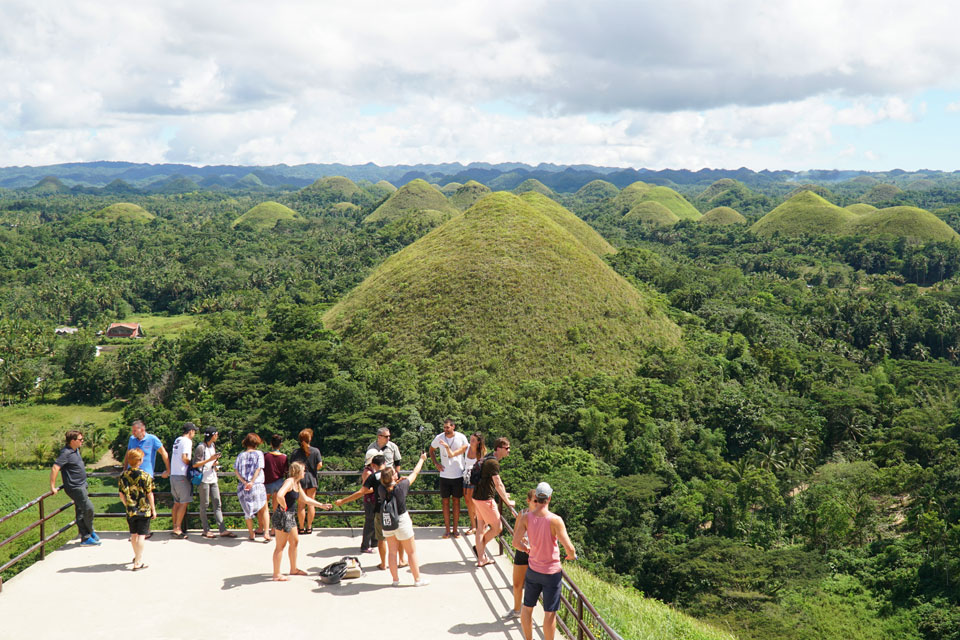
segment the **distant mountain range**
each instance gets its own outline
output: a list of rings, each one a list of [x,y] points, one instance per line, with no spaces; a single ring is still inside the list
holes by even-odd
[[[265,189],[298,189],[326,176],[343,176],[355,181],[367,180],[374,183],[383,180],[398,186],[417,178],[442,186],[451,182],[464,183],[475,180],[496,190],[512,189],[526,180],[535,179],[557,192],[571,192],[596,179],[603,179],[621,188],[640,180],[649,184],[670,185],[708,184],[723,178],[732,178],[752,187],[762,187],[771,183],[794,182],[834,183],[866,175],[881,180],[901,177],[909,173],[898,169],[883,173],[847,170],[777,171],[741,169],[657,170],[578,165],[505,163],[493,164],[483,162],[378,166],[372,163],[360,165],[320,164],[254,166],[232,165],[194,166],[182,164],[153,164],[101,161],[93,162],[0,168],[0,188],[19,190],[34,188],[45,178],[56,178],[41,185],[44,191],[69,191],[173,193],[196,190]],[[918,179],[957,178],[960,172],[921,171],[908,174]]]

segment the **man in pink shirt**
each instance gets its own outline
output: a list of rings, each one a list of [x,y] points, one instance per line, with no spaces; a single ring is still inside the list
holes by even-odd
[[[529,554],[529,566],[525,579],[521,623],[526,640],[532,640],[532,611],[542,593],[544,610],[543,635],[545,640],[553,640],[556,632],[556,615],[561,599],[561,568],[558,541],[565,547],[567,561],[576,560],[576,551],[568,535],[562,518],[548,510],[553,490],[547,482],[540,482],[535,490],[534,508],[529,512],[520,516],[517,521],[513,540],[514,548]],[[528,544],[523,542],[525,534]]]

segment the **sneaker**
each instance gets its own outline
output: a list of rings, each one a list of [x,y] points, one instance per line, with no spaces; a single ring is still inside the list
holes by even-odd
[[[90,537],[99,542],[100,540],[99,536],[95,533],[97,532],[91,532]]]
[[[81,542],[81,546],[97,546],[101,545],[101,540],[95,539],[92,535]]]
[[[520,619],[521,615],[521,611],[511,610],[504,617],[504,619],[513,620]]]
[[[398,581],[393,581],[392,583],[392,587],[398,587],[400,586],[400,582]]]
[[[418,587],[426,586],[430,584],[430,580],[423,578],[419,579],[421,580],[415,582],[413,586]]]

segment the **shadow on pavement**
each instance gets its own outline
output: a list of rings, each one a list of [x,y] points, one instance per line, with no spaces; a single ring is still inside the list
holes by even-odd
[[[73,567],[69,567],[59,570],[58,573],[100,573],[116,571],[130,571],[130,565],[117,563],[113,564],[101,564]]]
[[[242,576],[237,576],[224,578],[221,590],[228,590],[244,586],[270,581],[270,574],[259,573],[257,574],[250,574]]]

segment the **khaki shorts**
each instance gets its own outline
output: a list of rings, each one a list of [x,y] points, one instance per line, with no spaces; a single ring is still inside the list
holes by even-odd
[[[382,532],[385,537],[396,537],[397,540],[401,541],[409,539],[414,537],[414,532],[411,518],[408,512],[405,512],[398,517],[398,527],[396,530],[386,531]]]
[[[377,540],[381,542],[385,540],[384,533],[382,527],[382,518],[380,512],[374,512],[374,524],[375,536]]]

